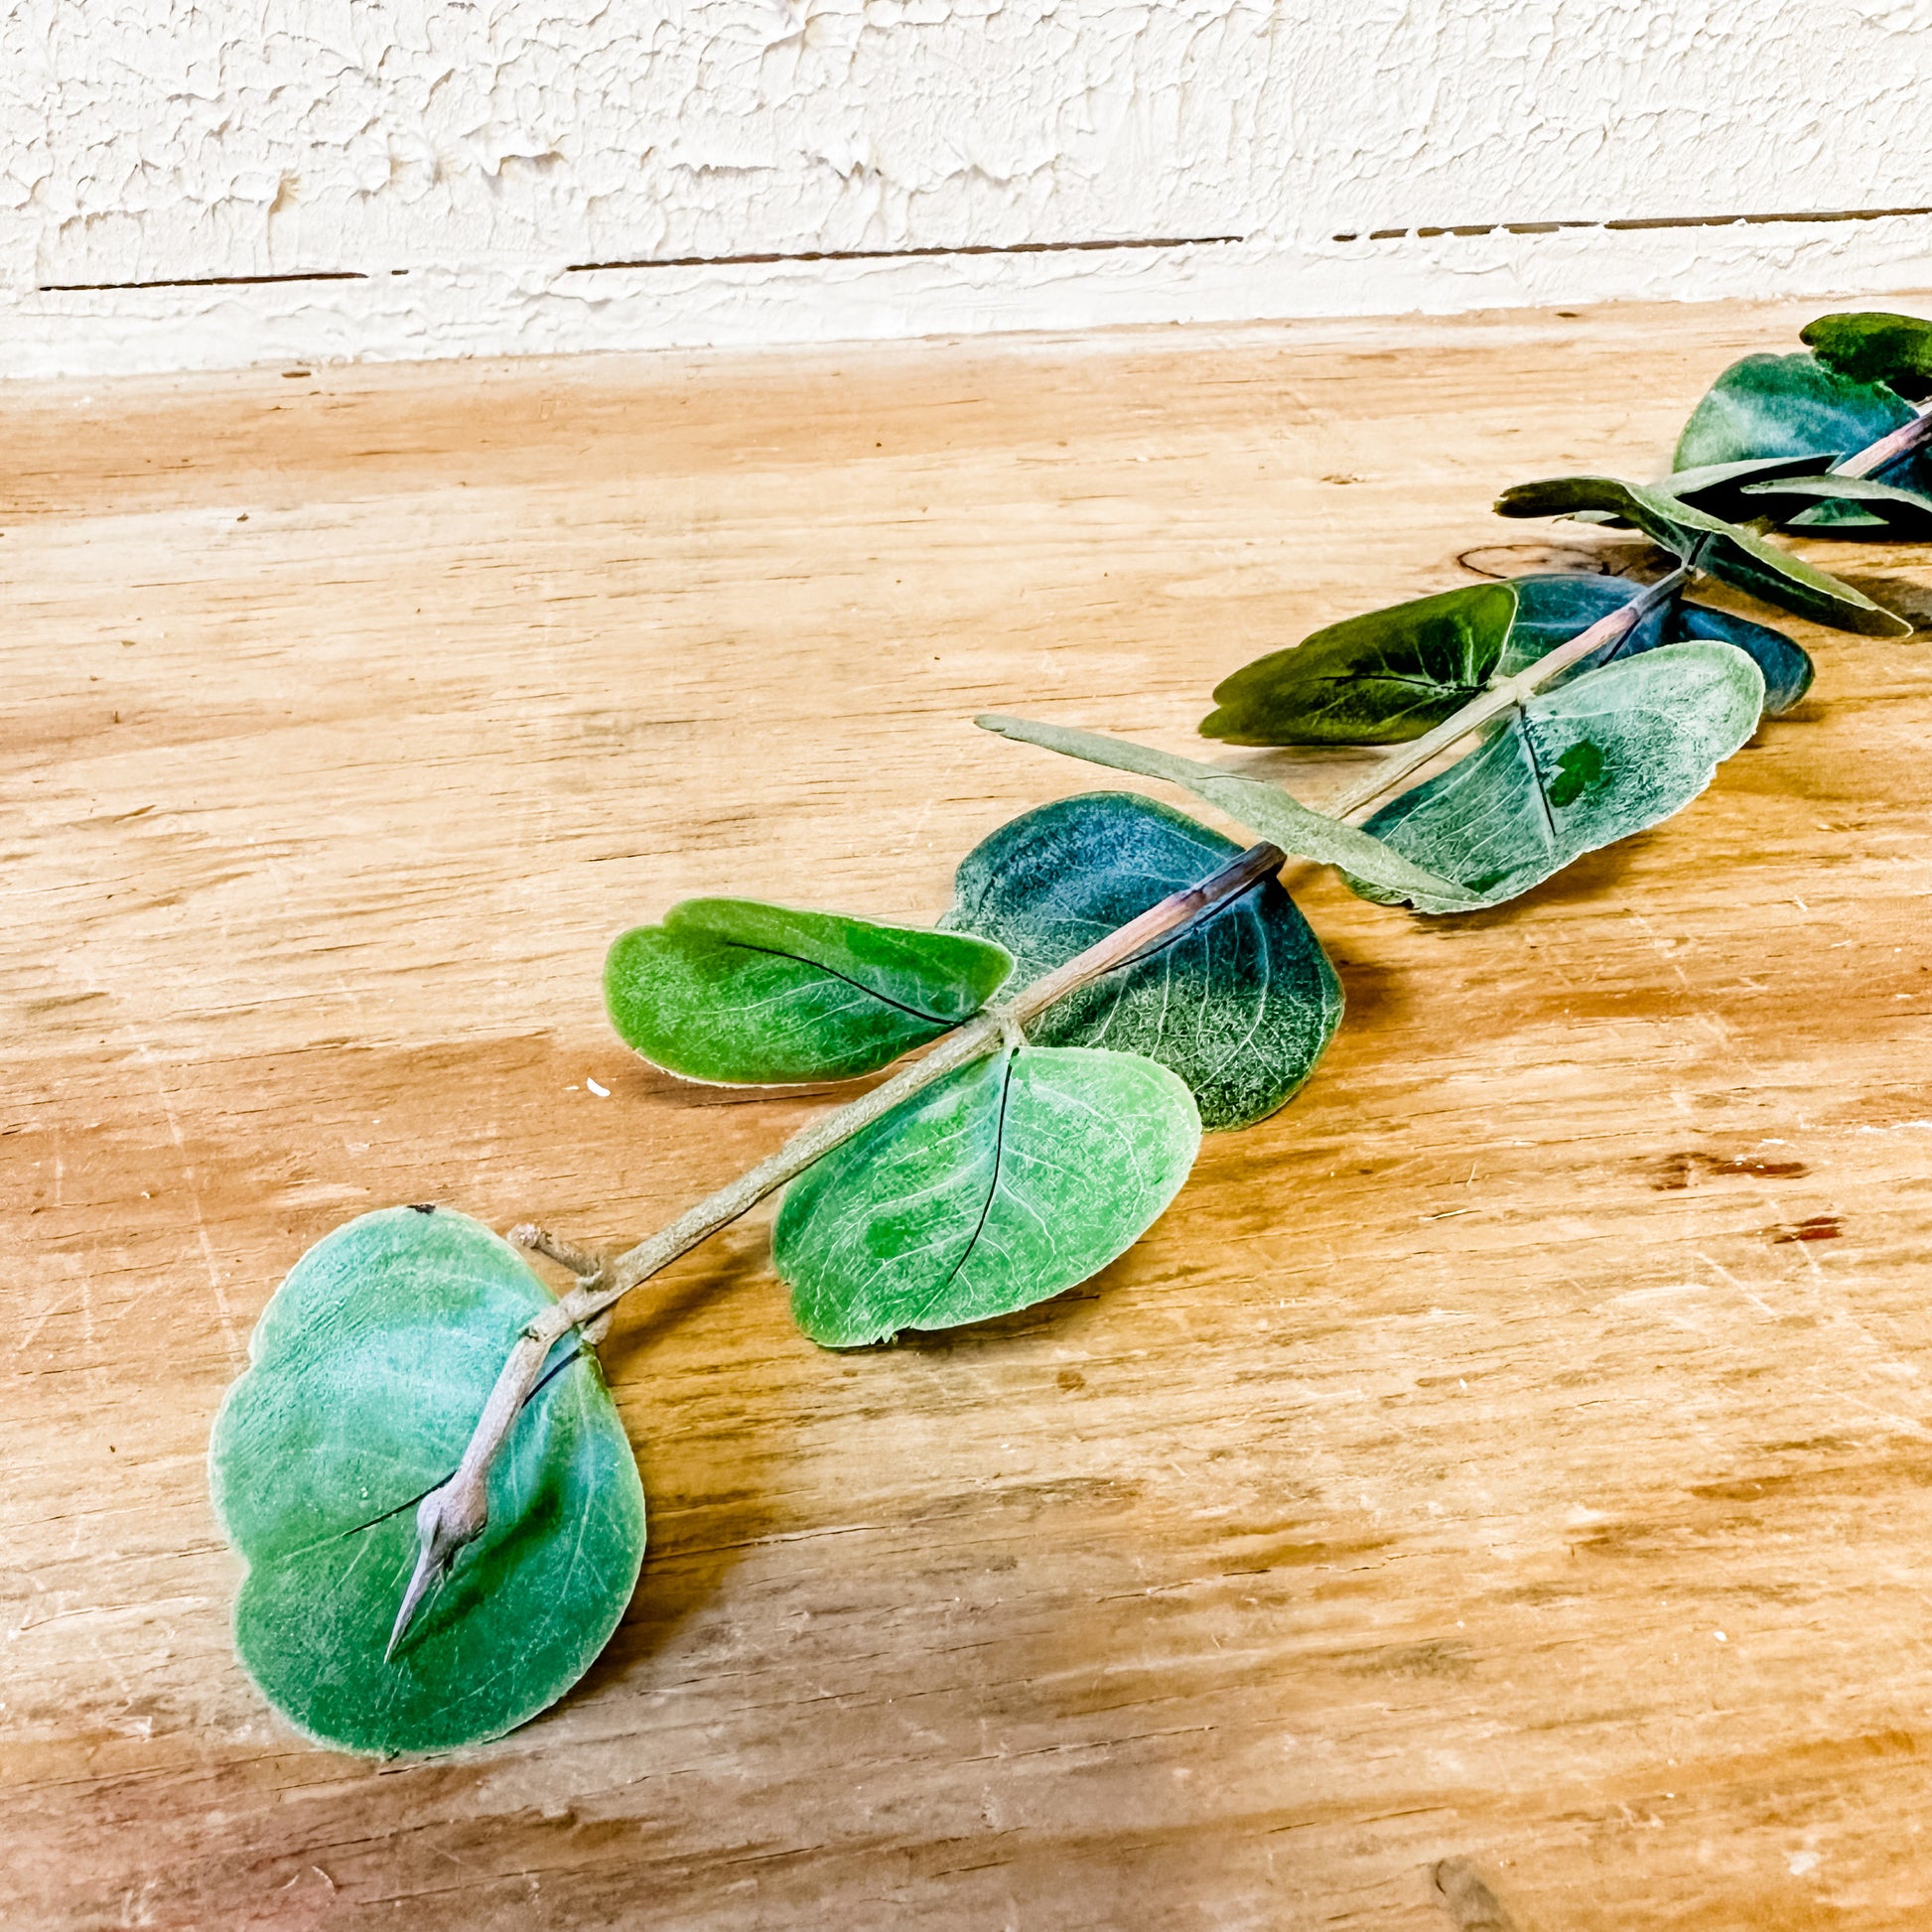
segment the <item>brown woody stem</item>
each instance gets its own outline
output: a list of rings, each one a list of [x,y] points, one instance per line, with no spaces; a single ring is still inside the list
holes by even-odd
[[[525,1326],[506,1359],[455,1472],[418,1505],[419,1555],[388,1643],[391,1656],[424,1600],[460,1552],[486,1528],[488,1471],[557,1342],[574,1327],[589,1331],[622,1297],[918,1092],[1001,1045],[1056,1001],[1171,941],[1279,872],[1287,855],[1265,842],[1250,849],[1198,885],[1171,896],[1010,999],[989,1008],[877,1088],[801,1130],[777,1152],[616,1259],[603,1265],[527,1223],[511,1231],[517,1244],[556,1261],[579,1276],[577,1287]]]

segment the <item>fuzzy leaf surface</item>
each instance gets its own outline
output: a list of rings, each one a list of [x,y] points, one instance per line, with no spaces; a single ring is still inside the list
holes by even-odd
[[[1505,491],[1494,506],[1500,514],[1513,517],[1586,515],[1625,523],[1640,530],[1658,544],[1725,583],[1802,617],[1837,628],[1893,637],[1911,634],[1911,625],[1853,588],[1755,532],[1713,516],[1657,487],[1601,477],[1571,477],[1518,484]]]
[[[1666,642],[1709,641],[1725,643],[1744,651],[1757,665],[1765,683],[1764,712],[1778,716],[1801,700],[1812,685],[1815,667],[1810,655],[1785,633],[1767,625],[1683,598],[1670,609]]]
[[[773,1261],[792,1291],[793,1316],[806,1335],[828,1347],[864,1346],[906,1329],[942,1329],[1022,1310],[1073,1287],[1116,1259],[1157,1219],[1185,1179],[1198,1147],[1200,1124],[1188,1089],[1176,1075],[1143,1056],[1091,1048],[1021,1046],[956,1070],[824,1158],[788,1188],[774,1229]]]
[[[1013,964],[1003,949],[982,939],[745,900],[700,897],[673,906],[661,924],[630,929],[614,941],[605,966],[606,1003],[615,1028],[632,1050],[686,1078],[722,1083],[776,1083],[851,1077],[877,1069],[972,1017],[1005,982]]]
[[[1305,1082],[1342,1017],[1342,989],[1319,942],[1280,882],[1271,878],[1150,956],[1117,970],[1053,1005],[1029,1027],[1040,1044],[1098,1046],[1141,1053],[1173,1069],[1187,1083],[1207,1129],[1243,1127],[1279,1109]],[[1172,808],[1130,792],[1082,794],[1035,809],[1000,828],[965,857],[955,875],[955,900],[941,923],[995,940],[1013,954],[1016,987],[1030,984],[1169,896],[1199,883],[1239,854],[1239,846]]]
[[[249,1566],[233,1614],[237,1652],[262,1693],[302,1732],[345,1750],[380,1754],[448,1749],[497,1736],[541,1712],[581,1677],[615,1630],[635,1586],[645,1540],[644,1503],[634,1457],[594,1356],[567,1337],[512,1431],[489,1479],[489,1524],[424,1605],[392,1661],[383,1654],[417,1553],[415,1502],[453,1471],[511,1343],[553,1299],[510,1247],[478,1222],[446,1210],[399,1208],[362,1215],[308,1250],[271,1300],[250,1341],[250,1366],[226,1394],[208,1451],[213,1504],[226,1536]]]
[[[1498,903],[1523,894],[1584,854],[1644,829],[1675,813],[1706,787],[1718,763],[1745,743],[1757,725],[1763,697],[1763,678],[1751,658],[1725,643],[1687,643],[1665,647],[1610,665],[1535,697],[1478,748],[1449,768],[1401,795],[1367,821],[1365,829],[1422,865],[1455,879],[1482,903]],[[1364,882],[1350,881],[1365,897],[1388,897]]]

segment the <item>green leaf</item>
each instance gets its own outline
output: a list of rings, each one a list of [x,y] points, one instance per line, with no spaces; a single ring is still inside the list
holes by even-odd
[[[1277,785],[1103,735],[984,713],[974,721],[982,728],[1021,743],[1031,744],[1096,764],[1179,785],[1291,854],[1339,869],[1382,890],[1388,901],[1435,913],[1467,910],[1484,902],[1452,881],[1424,870],[1366,832],[1307,807]]]
[[[1271,878],[1154,954],[1107,975],[1049,1008],[1029,1030],[1039,1044],[1101,1046],[1141,1053],[1169,1067],[1186,1081],[1206,1129],[1242,1127],[1277,1111],[1302,1086],[1340,1022],[1342,989],[1314,934],[1279,882]],[[1169,807],[1130,792],[1080,794],[1031,811],[994,832],[962,861],[955,876],[955,900],[942,923],[996,940],[1014,955],[1017,985],[1028,985],[1173,893],[1198,884],[1238,855],[1239,846]]]
[[[1540,481],[1510,487],[1496,502],[1497,513],[1513,517],[1567,516],[1582,512],[1607,515],[1640,529],[1654,541],[1719,580],[1807,619],[1839,628],[1883,636],[1909,636],[1912,626],[1851,587],[1752,531],[1709,514],[1659,488],[1601,477],[1575,477]]]
[[[1518,615],[1495,674],[1511,676],[1525,669],[1595,622],[1613,614],[1642,594],[1645,586],[1621,577],[1580,573],[1549,573],[1523,576],[1512,580],[1519,595]],[[1609,651],[1586,662],[1600,663],[1646,651],[1661,641],[1667,609],[1660,605],[1636,623]],[[1584,674],[1581,667],[1564,675],[1568,677]]]
[[[399,1208],[362,1215],[309,1249],[271,1300],[251,1339],[249,1367],[229,1391],[214,1426],[208,1461],[215,1515],[248,1568],[234,1611],[240,1658],[269,1701],[304,1733],[346,1750],[380,1754],[448,1749],[497,1736],[541,1712],[580,1678],[614,1632],[635,1586],[644,1545],[644,1502],[633,1456],[594,1355],[567,1337],[514,1427],[489,1478],[489,1525],[423,1608],[391,1662],[383,1654],[418,1550],[414,1503],[453,1471],[511,1344],[552,1298],[510,1247],[474,1220],[444,1210]]]
[[[1828,525],[1813,524],[1818,509],[1824,505],[1862,510],[1857,522],[1884,527],[1896,535],[1921,539],[1932,533],[1932,498],[1918,490],[1868,478],[1855,478],[1833,474],[1742,483],[1739,493],[1749,514],[1771,515],[1780,522],[1815,527],[1833,527],[1854,521],[1850,516],[1834,516]]]
[[[775,1226],[772,1258],[791,1290],[794,1318],[807,1336],[828,1347],[858,1347],[908,1329],[937,1330],[1008,1313],[1051,1298],[1093,1275],[1131,1246],[1162,1212],[1186,1177],[1199,1143],[1199,1123],[1188,1089],[1174,1073],[1139,1055],[1087,1048],[1023,1046],[961,1068],[910,1099],[816,1164],[788,1189]]]
[[[1448,718],[1488,680],[1516,616],[1517,594],[1509,583],[1490,583],[1453,590],[1346,620],[1314,632],[1299,645],[1263,656],[1222,680],[1213,693],[1217,708],[1199,726],[1202,736],[1241,746],[1391,744],[1414,738]]]
[[[1768,715],[1780,715],[1798,702],[1808,691],[1814,678],[1814,661],[1793,639],[1775,628],[1688,600],[1678,600],[1669,614],[1666,642],[1711,641],[1725,643],[1744,651],[1756,663],[1765,682],[1764,712]]]
[[[1004,950],[981,939],[744,900],[700,897],[673,906],[661,925],[633,928],[614,941],[604,970],[607,1007],[617,1032],[634,1051],[686,1078],[723,1083],[777,1083],[853,1077],[876,1069],[965,1021],[982,1008],[1008,977],[1013,963]]]
[[[1751,354],[1730,365],[1699,402],[1680,437],[1672,466],[1677,472],[1746,460],[1822,454],[1836,461],[1855,454],[1915,419],[1915,412],[1894,392],[1876,382],[1851,380],[1808,352],[1785,355]]]
[[[1888,312],[1839,312],[1816,319],[1799,337],[1825,367],[1857,384],[1882,384],[1904,397],[1919,401],[1932,394],[1932,322]]]
[[[1667,646],[1596,670],[1535,697],[1477,749],[1446,771],[1404,793],[1368,820],[1365,829],[1430,870],[1454,879],[1479,902],[1496,903],[1517,897],[1584,854],[1651,826],[1682,808],[1708,785],[1717,764],[1746,742],[1758,721],[1765,686],[1753,660],[1725,643],[1687,643]],[[1390,896],[1367,883],[1350,881],[1365,897],[1385,899]]]

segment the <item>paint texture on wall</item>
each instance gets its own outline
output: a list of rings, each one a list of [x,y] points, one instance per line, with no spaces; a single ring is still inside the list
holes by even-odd
[[[21,0],[0,19],[0,346],[15,369],[223,361],[281,352],[405,354],[636,343],[792,340],[1100,321],[1466,308],[1562,297],[1718,295],[1932,280],[1931,169],[1909,113],[1932,77],[1932,7],[1923,0],[1847,0],[1800,10],[1773,0],[1367,0],[1345,9],[1259,0],[667,0],[627,8],[555,0],[269,0],[226,9],[135,0]]]

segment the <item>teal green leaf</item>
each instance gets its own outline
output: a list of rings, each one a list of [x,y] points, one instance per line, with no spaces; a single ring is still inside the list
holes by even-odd
[[[985,713],[974,721],[989,732],[1093,763],[1180,786],[1292,855],[1338,868],[1380,890],[1387,901],[1434,913],[1466,910],[1483,903],[1455,882],[1427,871],[1360,829],[1305,806],[1278,785],[1101,734]]]
[[[1098,1046],[1141,1053],[1171,1068],[1187,1083],[1207,1129],[1243,1127],[1278,1110],[1302,1086],[1340,1022],[1343,991],[1321,946],[1280,882],[1271,878],[1152,955],[1107,975],[1049,1008],[1028,1030],[1040,1044]],[[1239,846],[1172,808],[1132,793],[1087,793],[1039,807],[998,829],[964,858],[955,875],[955,901],[941,923],[995,940],[1013,954],[1017,987],[1031,983],[1168,897],[1203,881],[1238,855]]]
[[[1843,629],[1889,637],[1910,635],[1911,625],[1853,588],[1753,531],[1709,514],[1659,488],[1601,477],[1572,477],[1519,484],[1505,491],[1495,505],[1499,514],[1515,517],[1605,515],[1633,526],[1686,561],[1723,582],[1804,618]]]
[[[1483,903],[1516,897],[1579,857],[1672,816],[1706,787],[1719,763],[1746,742],[1758,721],[1765,686],[1756,664],[1741,651],[1721,642],[1668,645],[1604,667],[1533,698],[1466,758],[1392,801],[1368,820],[1364,829],[1433,872],[1454,879]],[[1350,881],[1365,897],[1385,899],[1390,896],[1365,882]]]
[[[441,1209],[399,1208],[362,1215],[308,1250],[271,1300],[251,1339],[249,1367],[229,1390],[214,1427],[208,1459],[214,1512],[248,1568],[234,1611],[240,1660],[271,1703],[300,1730],[325,1743],[367,1754],[444,1750],[492,1738],[537,1715],[576,1683],[616,1629],[636,1584],[645,1536],[643,1497],[634,1459],[593,1353],[567,1337],[511,1433],[489,1478],[489,1525],[425,1604],[391,1662],[383,1654],[418,1551],[414,1503],[452,1472],[517,1333],[553,1300],[515,1252],[477,1221]]]
[[[689,1079],[723,1083],[778,1083],[851,1077],[872,1071],[958,1025],[980,1010],[1006,980],[1013,964],[1003,949],[982,939],[745,900],[700,897],[673,906],[660,925],[633,928],[614,941],[605,968],[606,1005],[619,1035],[644,1057]]]
[[[1643,593],[1645,586],[1622,577],[1578,573],[1531,574],[1514,579],[1520,608],[1495,673],[1506,676],[1519,673],[1601,619],[1610,616]],[[1643,652],[1661,643],[1667,609],[1661,605],[1643,617],[1609,651],[1585,661],[1590,666]],[[1583,675],[1583,666],[1565,676]]]
[[[1665,642],[1710,641],[1725,643],[1744,651],[1756,663],[1765,682],[1765,714],[1780,715],[1802,699],[1812,684],[1815,666],[1809,654],[1785,633],[1749,620],[1688,600],[1679,600],[1670,612]]]
[[[1913,420],[1915,413],[1901,397],[1880,383],[1848,379],[1807,351],[1787,355],[1751,354],[1728,366],[1700,401],[1680,436],[1672,466],[1677,472],[1752,459],[1824,455],[1837,461],[1860,451]]]
[[[1882,384],[1900,395],[1918,401],[1932,394],[1932,322],[1888,312],[1839,312],[1819,318],[1801,332],[1801,338],[1821,363],[1838,375],[1860,385]]]
[[[1140,1055],[1088,1048],[1022,1046],[955,1070],[821,1160],[787,1190],[772,1238],[774,1263],[791,1290],[794,1318],[807,1336],[827,1347],[854,1347],[888,1338],[904,1329],[938,1330],[1007,1313],[1048,1299],[1090,1277],[1129,1248],[1163,1211],[1187,1176],[1201,1132],[1189,1090],[1174,1073]]]
[[[1457,589],[1352,618],[1318,630],[1296,646],[1265,655],[1225,678],[1213,692],[1217,708],[1199,726],[1202,736],[1239,746],[1391,744],[1415,738],[1448,718],[1489,679],[1516,616],[1517,594],[1512,584],[1490,583]]]

